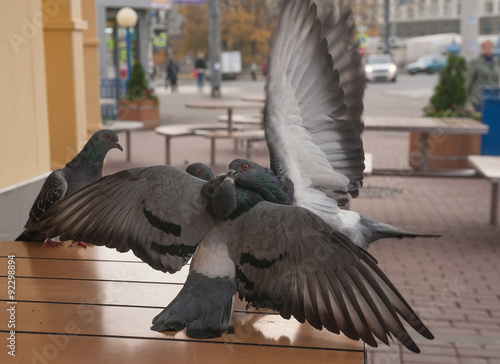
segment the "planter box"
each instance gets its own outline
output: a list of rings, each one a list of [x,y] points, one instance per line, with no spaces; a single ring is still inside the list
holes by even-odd
[[[481,154],[481,135],[446,135],[430,134],[429,141],[429,169],[469,169],[470,167],[467,161],[467,156]],[[410,132],[410,151],[409,164],[412,167],[420,171],[423,158],[422,159],[420,133],[416,132]]]
[[[139,121],[143,122],[145,128],[154,128],[159,126],[159,107],[158,103],[153,100],[133,100],[121,99],[119,101],[118,120]]]

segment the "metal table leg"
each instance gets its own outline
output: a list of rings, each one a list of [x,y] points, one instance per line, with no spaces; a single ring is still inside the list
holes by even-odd
[[[211,138],[211,166],[214,166],[215,164],[215,138]]]
[[[127,130],[126,133],[127,153],[127,162],[130,162],[131,158],[131,134],[129,130]]]
[[[498,223],[498,208],[499,188],[499,182],[492,182],[492,186],[491,205],[490,224],[493,225],[497,225]]]
[[[168,136],[164,137],[166,138],[166,165],[170,165],[171,164],[170,157],[170,137]]]
[[[232,132],[232,108],[228,108],[227,110],[228,122],[228,131],[229,133]]]

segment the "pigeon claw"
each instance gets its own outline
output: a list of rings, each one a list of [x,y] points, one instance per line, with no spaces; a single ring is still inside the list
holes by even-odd
[[[57,247],[62,246],[65,244],[62,242],[53,240],[49,238],[47,238],[45,242],[42,245],[42,247],[47,247],[45,246],[53,247]]]
[[[88,246],[92,247],[94,245],[91,243],[87,243],[80,241],[75,241],[71,243],[70,246],[71,247],[81,246],[85,248],[90,247]]]

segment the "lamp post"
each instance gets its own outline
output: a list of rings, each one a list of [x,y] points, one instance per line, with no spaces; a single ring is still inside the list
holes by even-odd
[[[137,23],[138,18],[137,14],[135,10],[129,7],[122,7],[118,12],[116,16],[116,20],[119,26],[126,28],[126,44],[127,66],[127,86],[130,79],[131,71],[131,57],[130,32],[129,28],[134,27]]]

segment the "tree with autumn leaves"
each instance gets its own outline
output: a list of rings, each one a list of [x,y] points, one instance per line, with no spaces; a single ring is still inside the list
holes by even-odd
[[[267,59],[270,45],[270,37],[278,19],[283,0],[220,0],[222,15],[222,25],[221,34],[223,51],[232,51],[237,50],[241,51],[243,66],[248,66],[253,62],[259,64]],[[179,13],[183,19],[181,30],[182,36],[172,41],[172,47],[177,59],[182,59],[189,55],[195,55],[200,51],[208,55],[208,20],[209,14],[208,2],[204,5],[178,5]],[[357,15],[359,25],[366,27],[366,33],[373,35],[379,35],[381,25],[377,23],[377,2],[373,0],[367,0],[361,3],[351,3],[353,10]],[[318,7],[318,13],[329,12],[335,7],[330,0],[316,0]],[[340,0],[338,4],[347,4],[349,0]]]
[[[241,52],[243,65],[247,66],[254,62],[260,64],[268,58],[270,39],[278,14],[268,8],[266,0],[252,0],[230,1],[221,1],[222,11],[222,25],[221,29],[222,51],[229,51],[237,50]],[[208,55],[208,18],[209,14],[207,5],[185,5],[180,7],[179,12],[183,18],[182,31],[183,36],[172,43],[178,60],[189,54],[195,54],[200,51]]]

